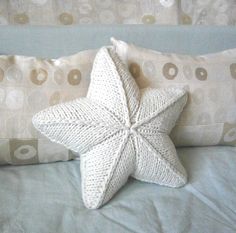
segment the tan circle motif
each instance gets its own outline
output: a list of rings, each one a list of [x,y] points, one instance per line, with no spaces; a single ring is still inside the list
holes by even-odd
[[[0,82],[3,81],[4,76],[4,72],[3,69],[0,68]]]
[[[60,13],[59,18],[60,22],[64,25],[71,25],[72,24],[74,20],[72,15],[68,13],[65,12],[61,14]]]
[[[192,23],[192,19],[189,15],[185,14],[183,14],[182,17],[182,23],[186,25],[191,25]]]
[[[41,68],[37,69],[34,69],[31,71],[30,78],[33,83],[37,85],[42,85],[47,79],[48,75],[47,71]]]
[[[14,22],[20,24],[25,24],[29,23],[29,17],[24,13],[19,13],[21,14],[16,14],[14,17]]]
[[[145,76],[150,77],[154,77],[156,73],[156,69],[154,63],[154,62],[147,60],[149,61],[144,61],[142,65],[142,69]]]
[[[22,78],[23,80],[23,76],[22,72],[17,66],[13,65],[9,67],[6,71],[5,75],[7,80],[11,82],[21,82]]]
[[[166,79],[171,80],[172,80],[176,77],[178,73],[178,69],[176,65],[172,63],[166,63],[163,67],[163,75],[164,75]]]
[[[174,6],[175,0],[159,0],[161,5],[165,7],[171,7],[173,4]]]
[[[131,63],[129,66],[129,71],[134,78],[139,78],[141,74],[141,69],[139,65],[140,64],[135,63]]]
[[[80,15],[81,14],[89,14],[93,9],[91,5],[87,3],[85,3],[81,4],[81,6],[79,8]]]
[[[36,156],[37,152],[35,148],[33,146],[29,145],[23,145],[19,147],[14,151],[14,155],[17,159],[24,160],[29,159]]]
[[[77,69],[72,69],[69,73],[67,77],[68,81],[70,85],[79,85],[79,84],[81,80],[81,72]]]
[[[234,63],[230,65],[230,69],[231,75],[235,80],[236,78],[236,63]]]
[[[156,19],[154,15],[144,15],[142,18],[142,23],[145,24],[155,24],[156,23]]]
[[[60,101],[61,96],[60,98],[60,92],[56,91],[57,92],[54,92],[50,98],[49,103],[51,106],[54,105],[58,104]]]
[[[196,67],[195,74],[197,79],[201,81],[205,81],[207,78],[207,73],[206,69],[202,68],[203,67],[198,67],[197,69]]]

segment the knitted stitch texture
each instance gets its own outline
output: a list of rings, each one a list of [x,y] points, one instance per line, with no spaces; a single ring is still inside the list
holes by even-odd
[[[175,148],[168,135],[175,124],[187,100],[186,92],[182,89],[171,88],[165,89],[139,89],[134,79],[113,49],[103,47],[98,53],[94,62],[89,89],[86,97],[51,107],[36,114],[32,120],[35,127],[42,133],[54,141],[64,145],[75,152],[79,152],[81,156],[81,163],[82,197],[86,207],[94,209],[99,207],[110,200],[115,193],[125,184],[130,175],[138,180],[174,187],[183,186],[186,182],[186,173],[177,156]]]

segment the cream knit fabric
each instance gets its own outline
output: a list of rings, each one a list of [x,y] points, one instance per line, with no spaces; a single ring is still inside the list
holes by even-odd
[[[54,106],[40,112],[33,117],[33,124],[38,130],[52,140],[62,144],[72,150],[81,153],[81,162],[82,194],[85,205],[89,208],[98,208],[112,198],[113,195],[125,184],[129,176],[131,176],[139,180],[150,182],[171,187],[180,187],[186,183],[186,173],[177,156],[175,148],[168,135],[175,124],[187,100],[187,96],[184,90],[175,88],[163,89],[145,89],[141,91],[130,74],[117,55],[113,50],[104,47],[98,53],[95,59],[91,77],[91,81],[87,97],[74,100],[74,101]]]

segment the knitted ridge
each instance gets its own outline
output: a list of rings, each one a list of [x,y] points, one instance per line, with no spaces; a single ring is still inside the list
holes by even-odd
[[[93,209],[98,208],[110,200],[115,193],[125,184],[130,175],[139,180],[172,187],[179,187],[184,185],[187,179],[185,170],[179,160],[174,146],[168,135],[175,124],[187,100],[187,93],[182,89],[171,88],[165,89],[153,89],[149,88],[140,90],[133,78],[114,50],[103,47],[97,54],[94,62],[89,89],[86,98],[82,98],[66,103],[59,104],[37,113],[32,120],[34,125],[39,131],[50,139],[63,145],[74,151],[79,152],[81,156],[80,166],[82,187],[82,195],[85,206]]]

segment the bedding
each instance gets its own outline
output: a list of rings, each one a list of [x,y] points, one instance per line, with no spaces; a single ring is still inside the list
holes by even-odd
[[[171,86],[184,87],[189,93],[189,100],[181,116],[171,134],[171,136],[176,146],[184,146],[229,145],[236,146],[236,65],[235,61],[236,57],[236,49],[227,50],[217,53],[198,56],[194,56],[171,53],[162,53],[154,50],[150,50],[127,43],[123,41],[119,41],[113,38],[112,41],[118,54],[127,65],[130,71],[135,78],[140,87],[167,87]]]
[[[7,163],[17,165],[24,164],[41,163],[74,159],[77,155],[58,144],[52,142],[44,137],[35,130],[31,122],[33,114],[46,107],[54,105],[63,102],[68,101],[80,96],[84,96],[87,91],[92,64],[96,51],[92,50],[90,51],[83,51],[71,56],[54,59],[42,59],[34,57],[14,56],[0,55],[0,147],[0,164]]]
[[[51,164],[20,166],[4,166],[0,168],[0,232],[5,233],[56,233],[73,233],[77,232],[84,233],[110,232],[125,233],[133,232],[142,233],[171,233],[176,232],[213,233],[217,232],[232,233],[236,231],[235,223],[236,219],[236,190],[234,185],[236,181],[236,148],[224,146],[216,147],[180,148],[177,151],[189,175],[189,183],[181,189],[172,189],[131,179],[127,185],[111,200],[109,204],[98,210],[87,210],[82,203],[80,180],[79,161],[60,162]]]
[[[181,161],[186,169],[189,176],[189,184],[182,189],[173,189],[145,183],[130,179],[128,184],[119,192],[109,204],[98,210],[87,210],[82,203],[80,176],[80,161],[75,160],[66,162],[21,166],[0,166],[0,232],[9,233],[56,233],[71,233],[124,232],[153,233],[159,232],[171,233],[176,232],[213,233],[217,232],[232,233],[236,231],[235,227],[236,217],[235,212],[236,206],[235,199],[236,191],[234,186],[236,182],[235,177],[236,152],[234,147],[220,146],[214,147],[182,148],[177,149]],[[145,27],[141,25],[131,26],[95,26],[86,27],[24,27],[4,26],[0,27],[0,54],[19,54],[32,56],[52,58],[69,55],[88,48],[97,48],[109,43],[109,38],[113,36],[129,42],[134,42],[140,46],[164,52],[195,54],[205,54],[236,47],[236,30],[232,27],[195,27],[191,28],[182,26],[178,27]]]

